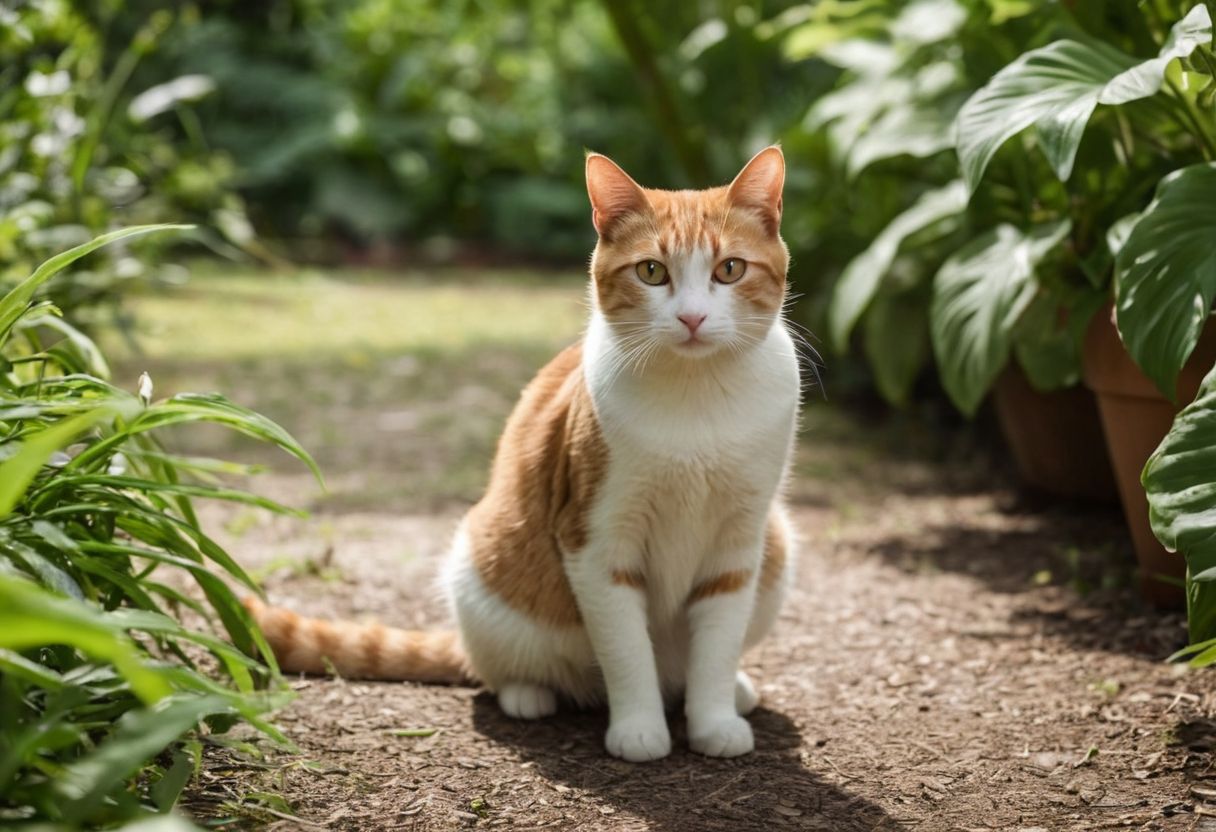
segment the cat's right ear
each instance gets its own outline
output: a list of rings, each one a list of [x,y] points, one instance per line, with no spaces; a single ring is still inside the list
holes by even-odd
[[[625,216],[647,210],[648,203],[641,187],[622,169],[607,157],[597,153],[588,153],[586,159],[586,179],[588,193],[592,207],[592,222],[601,238],[611,237],[612,228]]]

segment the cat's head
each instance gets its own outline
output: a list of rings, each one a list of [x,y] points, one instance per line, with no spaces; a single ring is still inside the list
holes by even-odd
[[[785,298],[788,252],[779,235],[785,165],[781,149],[771,145],[751,159],[730,185],[699,191],[667,191],[642,188],[608,157],[593,153],[586,158],[586,178],[598,239],[591,265],[595,303],[606,320],[623,336],[658,344],[671,353],[687,357],[704,357],[725,349],[738,351],[761,341],[780,312]]]

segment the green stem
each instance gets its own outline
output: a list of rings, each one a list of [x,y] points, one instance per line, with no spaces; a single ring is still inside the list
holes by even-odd
[[[649,89],[657,113],[658,125],[677,155],[686,175],[694,185],[703,186],[709,184],[709,163],[703,146],[692,137],[685,128],[675,97],[655,58],[655,52],[638,22],[639,16],[627,0],[602,0],[602,4],[610,17],[619,39],[633,64],[635,70]]]
[[[88,128],[83,140],[78,148],[72,164],[72,176],[77,213],[79,217],[85,177],[119,94],[142,57],[134,42],[121,56],[106,81],[92,111],[87,118]]]
[[[1186,116],[1193,130],[1190,131],[1199,139],[1203,147],[1205,159],[1209,161],[1216,157],[1216,143],[1204,127],[1188,96],[1184,93],[1172,79],[1167,78],[1166,82],[1173,95],[1174,100],[1180,103],[1182,111]]]

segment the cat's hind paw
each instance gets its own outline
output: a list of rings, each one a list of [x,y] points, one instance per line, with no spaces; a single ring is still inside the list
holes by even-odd
[[[656,717],[645,716],[635,717],[626,717],[612,721],[605,738],[605,746],[612,755],[630,762],[644,762],[656,760],[667,756],[671,750],[670,734],[664,717],[661,713]]]
[[[513,718],[531,720],[553,715],[557,709],[557,703],[555,693],[547,687],[524,683],[513,683],[502,686],[498,693],[498,700],[500,707],[505,714]]]
[[[754,748],[754,738],[750,724],[743,717],[732,714],[724,717],[708,721],[689,720],[689,747],[695,752],[714,757],[733,757],[752,752]]]

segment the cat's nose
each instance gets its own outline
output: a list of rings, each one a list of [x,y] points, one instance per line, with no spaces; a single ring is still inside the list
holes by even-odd
[[[686,326],[689,331],[690,335],[694,335],[701,324],[702,324],[708,315],[703,314],[687,313],[676,316]]]

